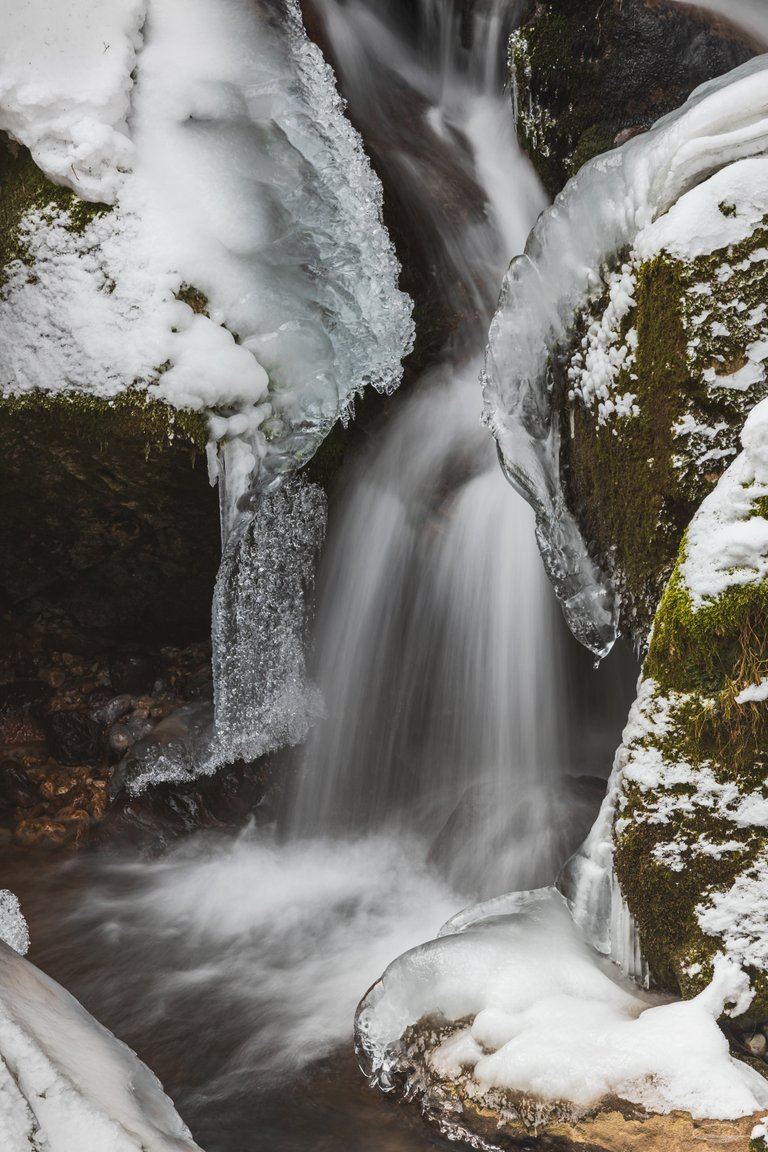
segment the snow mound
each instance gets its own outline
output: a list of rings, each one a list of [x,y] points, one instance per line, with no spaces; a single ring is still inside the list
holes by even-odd
[[[759,1075],[730,1057],[727,1040],[715,1022],[724,1011],[743,1012],[752,998],[747,976],[723,955],[716,959],[712,984],[693,1001],[673,1002],[641,991],[622,978],[616,967],[590,950],[574,925],[565,900],[553,889],[543,889],[487,905],[478,919],[469,916],[453,922],[456,930],[408,953],[392,963],[358,1009],[357,1042],[369,1073],[385,1090],[394,1087],[398,1073],[410,1074],[409,1089],[428,1095],[441,1082],[459,1083],[461,1095],[481,1107],[492,1107],[500,1119],[521,1115],[524,1100],[539,1102],[538,1118],[546,1117],[548,1106],[579,1116],[609,1097],[620,1097],[656,1114],[682,1110],[698,1118],[731,1119],[754,1114],[768,1102],[768,1086]],[[423,1053],[420,1074],[407,1066],[417,1052]]]
[[[0,941],[0,1145],[4,1152],[153,1152],[200,1152],[156,1078],[134,1053],[100,1025],[66,991]]]

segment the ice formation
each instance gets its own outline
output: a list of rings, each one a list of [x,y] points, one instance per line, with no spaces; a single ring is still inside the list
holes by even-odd
[[[712,984],[694,1000],[668,1003],[625,982],[610,961],[600,959],[584,943],[560,894],[549,888],[490,902],[448,924],[439,938],[396,959],[362,1002],[357,1017],[357,1045],[370,1075],[385,1089],[391,1089],[399,1075],[448,1133],[460,1137],[463,1127],[462,1112],[490,1108],[501,1123],[534,1116],[540,1126],[552,1115],[578,1117],[610,1097],[628,1100],[651,1112],[688,1111],[695,1117],[726,1119],[752,1115],[766,1106],[768,1088],[761,1076],[729,1056],[727,1041],[715,1022],[724,1010],[742,1013],[752,999],[748,981],[738,966],[722,955],[716,962]],[[465,1109],[440,1108],[440,1088],[447,1080],[451,1098],[458,1088]]]
[[[0,305],[0,349],[6,373],[5,392],[82,391],[108,397],[136,384],[174,406],[209,412],[213,440],[240,442],[243,483],[260,487],[304,462],[364,385],[390,390],[399,380],[401,358],[413,339],[409,301],[397,290],[398,263],[381,219],[381,191],[336,91],[332,72],[304,33],[296,0],[245,7],[233,0],[151,0],[68,4],[61,12],[40,0],[4,11],[6,33],[0,55],[0,127],[28,148],[49,178],[112,208],[76,225],[67,211],[39,207],[20,221],[25,260],[10,263]],[[192,286],[198,292],[196,310],[177,297]]]
[[[130,1049],[97,1023],[74,998],[13,950],[0,941],[0,1144],[5,1152],[133,1152],[200,1152],[157,1079]]]
[[[689,220],[688,211],[697,206],[696,195],[673,217],[675,202],[719,170],[765,152],[768,135],[768,61],[763,56],[699,88],[680,109],[659,121],[649,132],[588,163],[566,187],[553,206],[542,215],[528,242],[525,254],[511,263],[490,332],[484,376],[485,417],[497,439],[503,470],[534,507],[537,515],[537,532],[545,563],[575,635],[598,654],[607,651],[615,638],[618,604],[606,577],[597,570],[561,492],[559,412],[551,394],[555,383],[553,362],[567,342],[574,313],[603,290],[602,270],[645,231],[645,243],[687,243],[687,252],[710,239],[713,198],[706,196]],[[742,236],[762,203],[765,180],[765,160],[754,160],[759,169],[743,168],[743,207],[729,227]],[[610,338],[594,341],[610,380]],[[624,285],[619,311],[626,312],[631,284]],[[619,398],[631,411],[632,397]],[[725,217],[717,222],[722,236]]]
[[[29,948],[30,943],[28,926],[22,913],[18,899],[14,894],[7,890],[0,890],[0,941],[2,941],[21,955],[25,955]]]

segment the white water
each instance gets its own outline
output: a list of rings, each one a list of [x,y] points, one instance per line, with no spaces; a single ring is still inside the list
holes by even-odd
[[[421,14],[434,56],[418,56],[369,4],[322,0],[340,73],[355,116],[365,119],[367,94],[382,62],[424,100],[422,133],[438,136],[443,154],[482,194],[486,211],[469,217],[463,231],[433,215],[438,242],[472,305],[444,363],[412,387],[416,393],[380,434],[379,447],[356,469],[326,552],[316,635],[316,676],[329,716],[313,730],[305,748],[287,822],[293,835],[346,834],[394,824],[414,828],[433,846],[432,855],[458,889],[482,896],[550,881],[586,827],[565,772],[569,759],[562,622],[537,553],[532,513],[502,478],[492,443],[480,423],[479,376],[484,318],[510,256],[521,248],[544,200],[513,137],[509,95],[499,86],[503,4],[482,6],[472,29],[472,52],[461,53],[457,6],[425,4]],[[410,192],[428,212],[433,188],[422,157],[422,169],[410,168]],[[398,171],[402,130],[398,119],[381,123],[382,109],[376,108],[378,132],[388,137]]]

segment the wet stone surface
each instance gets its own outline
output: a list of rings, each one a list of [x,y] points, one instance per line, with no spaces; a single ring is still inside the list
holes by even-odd
[[[106,646],[59,617],[20,622],[7,615],[2,621],[0,649],[0,842],[31,848],[62,849],[116,844],[161,847],[192,829],[209,826],[235,826],[246,821],[263,794],[266,766],[238,766],[202,782],[187,786],[155,788],[138,798],[130,798],[119,788],[119,761],[145,742],[164,739],[164,730],[176,728],[189,705],[209,703],[212,695],[210,643],[152,649],[136,645]]]

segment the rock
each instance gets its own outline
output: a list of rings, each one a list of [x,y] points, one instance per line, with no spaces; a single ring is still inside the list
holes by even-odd
[[[126,692],[109,699],[105,702],[99,702],[91,713],[92,718],[98,723],[104,726],[110,725],[131,710],[133,703],[133,697]],[[95,693],[92,693],[88,703],[92,704]],[[100,688],[96,691],[103,692]]]
[[[79,764],[99,761],[101,754],[101,726],[85,713],[74,711],[58,711],[49,714],[45,720],[45,729],[51,751],[62,764]]]
[[[536,5],[533,16],[510,39],[510,60],[515,88],[518,134],[548,192],[553,198],[585,161],[644,130],[659,117],[679,106],[700,83],[727,72],[764,48],[713,14],[661,0],[650,4],[642,0],[547,0]]]
[[[110,751],[118,756],[122,756],[125,752],[133,746],[135,738],[125,724],[117,723],[110,728],[108,739],[108,744]]]
[[[60,821],[42,818],[21,821],[17,826],[14,833],[14,838],[17,843],[26,847],[37,847],[56,848],[61,847],[74,839],[77,829],[75,825]]]
[[[51,694],[49,687],[37,680],[21,679],[0,685],[0,743],[11,744],[24,744],[44,740],[44,732],[40,723],[40,714]]]
[[[0,804],[11,808],[31,806],[40,801],[40,794],[38,789],[20,764],[13,760],[5,760],[0,765]]]
[[[745,1038],[744,1043],[746,1047],[753,1056],[760,1057],[765,1055],[768,1044],[765,1036],[761,1031]]]
[[[109,668],[112,685],[116,692],[138,696],[151,693],[156,674],[156,660],[149,652],[138,649],[122,649],[111,653],[109,660]]]

